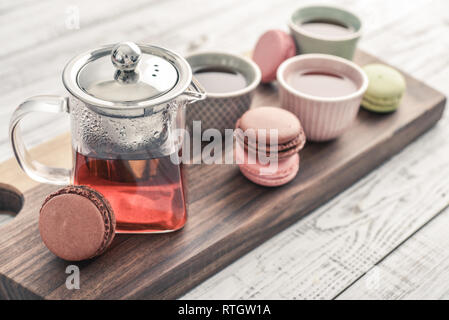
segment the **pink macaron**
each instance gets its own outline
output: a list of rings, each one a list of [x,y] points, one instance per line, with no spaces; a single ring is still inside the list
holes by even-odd
[[[278,68],[282,62],[296,54],[296,46],[293,37],[281,30],[269,30],[262,35],[257,42],[253,54],[253,60],[258,65],[261,70],[262,76],[261,82],[266,83],[270,82],[276,79],[276,73]]]
[[[236,124],[236,128],[242,129],[235,133],[236,139],[243,143],[246,152],[255,151],[262,149],[268,153],[273,152],[277,152],[279,158],[286,158],[300,151],[304,146],[306,139],[302,126],[298,118],[289,111],[283,109],[272,107],[259,107],[251,110],[243,114]],[[250,129],[255,130],[256,135],[254,141],[249,141],[242,134]],[[275,129],[277,133],[277,145],[270,146],[270,129]],[[261,144],[258,142],[261,140],[257,133],[259,129],[265,130],[265,143]],[[270,150],[273,148],[277,150]]]
[[[236,152],[240,169],[241,173],[249,180],[259,185],[270,187],[275,187],[283,185],[289,182],[295,178],[299,170],[300,158],[298,152],[287,158],[279,159],[276,166],[272,169],[269,164],[261,164],[258,160],[254,163],[249,163],[248,158],[248,153],[244,151],[243,147],[241,143],[236,143]],[[238,156],[239,154],[243,155],[243,159]]]
[[[235,134],[236,140],[236,160],[242,174],[251,181],[260,185],[273,187],[282,185],[287,183],[294,179],[299,170],[300,158],[298,152],[305,146],[306,138],[299,119],[292,113],[286,110],[274,107],[260,107],[249,110],[237,121]],[[273,143],[266,133],[276,129],[277,135],[277,143]],[[252,131],[255,134],[250,138]]]

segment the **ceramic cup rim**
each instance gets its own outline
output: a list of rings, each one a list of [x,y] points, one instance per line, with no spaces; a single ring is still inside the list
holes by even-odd
[[[335,5],[305,5],[307,6],[302,6],[293,11],[289,18],[288,25],[294,32],[298,33],[313,39],[331,42],[340,42],[344,41],[353,40],[361,37],[362,33],[363,25],[362,21],[358,15],[351,11],[345,8]],[[293,16],[300,11],[307,9],[311,9],[312,8],[325,8],[342,11],[347,13],[352,16],[357,20],[360,25],[358,30],[346,36],[338,37],[339,38],[326,37],[322,35],[317,35],[306,30],[293,20]]]
[[[260,69],[255,62],[248,58],[244,56],[237,54],[232,53],[225,51],[213,50],[215,51],[199,51],[192,54],[187,55],[186,58],[187,61],[191,58],[199,56],[218,56],[216,55],[226,56],[231,59],[238,60],[248,65],[254,72],[254,77],[251,82],[248,83],[245,88],[233,91],[222,93],[211,93],[206,90],[206,98],[229,98],[241,96],[249,93],[255,89],[260,83],[262,75]],[[193,71],[194,67],[191,65]],[[204,66],[207,67],[206,63]]]
[[[292,57],[284,61],[279,67],[277,71],[277,79],[282,88],[283,88],[292,94],[301,98],[321,102],[337,102],[350,100],[363,95],[368,86],[368,78],[364,71],[357,65],[353,62],[337,56],[326,54],[314,54],[303,54]],[[308,60],[312,60],[320,59],[342,64],[356,71],[362,77],[362,83],[356,92],[347,95],[335,97],[322,97],[306,94],[296,89],[289,85],[284,77],[284,75],[287,69],[300,61]]]

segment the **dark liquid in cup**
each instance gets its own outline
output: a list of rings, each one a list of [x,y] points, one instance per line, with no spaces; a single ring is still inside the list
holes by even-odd
[[[308,21],[301,24],[301,28],[309,33],[319,36],[322,36],[328,38],[338,38],[347,36],[351,34],[355,31],[352,27],[349,27],[337,21],[329,20],[311,20],[313,21]]]
[[[236,71],[230,69],[219,67],[214,67],[212,68],[203,68],[195,70],[194,73],[195,78],[196,78],[208,93],[226,93],[235,91],[243,89],[247,86],[247,82],[245,77],[240,73]]]
[[[339,97],[349,95],[357,91],[358,89],[357,85],[352,80],[345,76],[330,73],[310,71],[304,71],[302,72],[297,72],[290,75],[287,79],[288,84],[300,92],[309,95],[321,97]]]
[[[136,160],[114,159],[104,159],[83,155],[77,152],[76,156],[74,183],[80,185],[87,185],[97,190],[105,196],[110,203],[116,216],[118,232],[162,232],[179,229],[183,226],[186,220],[186,213],[180,166],[172,163],[170,156],[160,158]]]

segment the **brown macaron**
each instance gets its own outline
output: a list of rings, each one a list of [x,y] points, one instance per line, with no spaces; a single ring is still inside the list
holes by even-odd
[[[293,113],[284,109],[273,107],[258,107],[248,111],[236,122],[236,128],[243,130],[236,133],[236,138],[244,147],[246,151],[250,150],[255,151],[259,149],[270,152],[270,129],[277,130],[278,136],[278,141],[276,146],[279,158],[283,158],[288,157],[298,152],[304,147],[306,140],[306,136],[299,120]],[[258,135],[259,129],[266,129],[266,144],[259,145],[260,138]],[[255,142],[241,134],[249,129],[255,130]]]
[[[116,220],[112,209],[108,201],[97,191],[86,186],[67,186],[49,195],[45,200],[40,210],[39,225],[40,234],[43,242],[52,253],[65,260],[72,261],[79,261],[93,258],[103,253],[110,245],[115,235]]]

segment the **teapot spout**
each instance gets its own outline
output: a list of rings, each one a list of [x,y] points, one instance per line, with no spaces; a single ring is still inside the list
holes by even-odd
[[[204,100],[206,97],[206,92],[205,90],[199,82],[193,77],[192,76],[192,81],[190,85],[186,91],[185,90],[184,94],[187,98],[188,102],[186,103],[190,104],[200,100]]]

